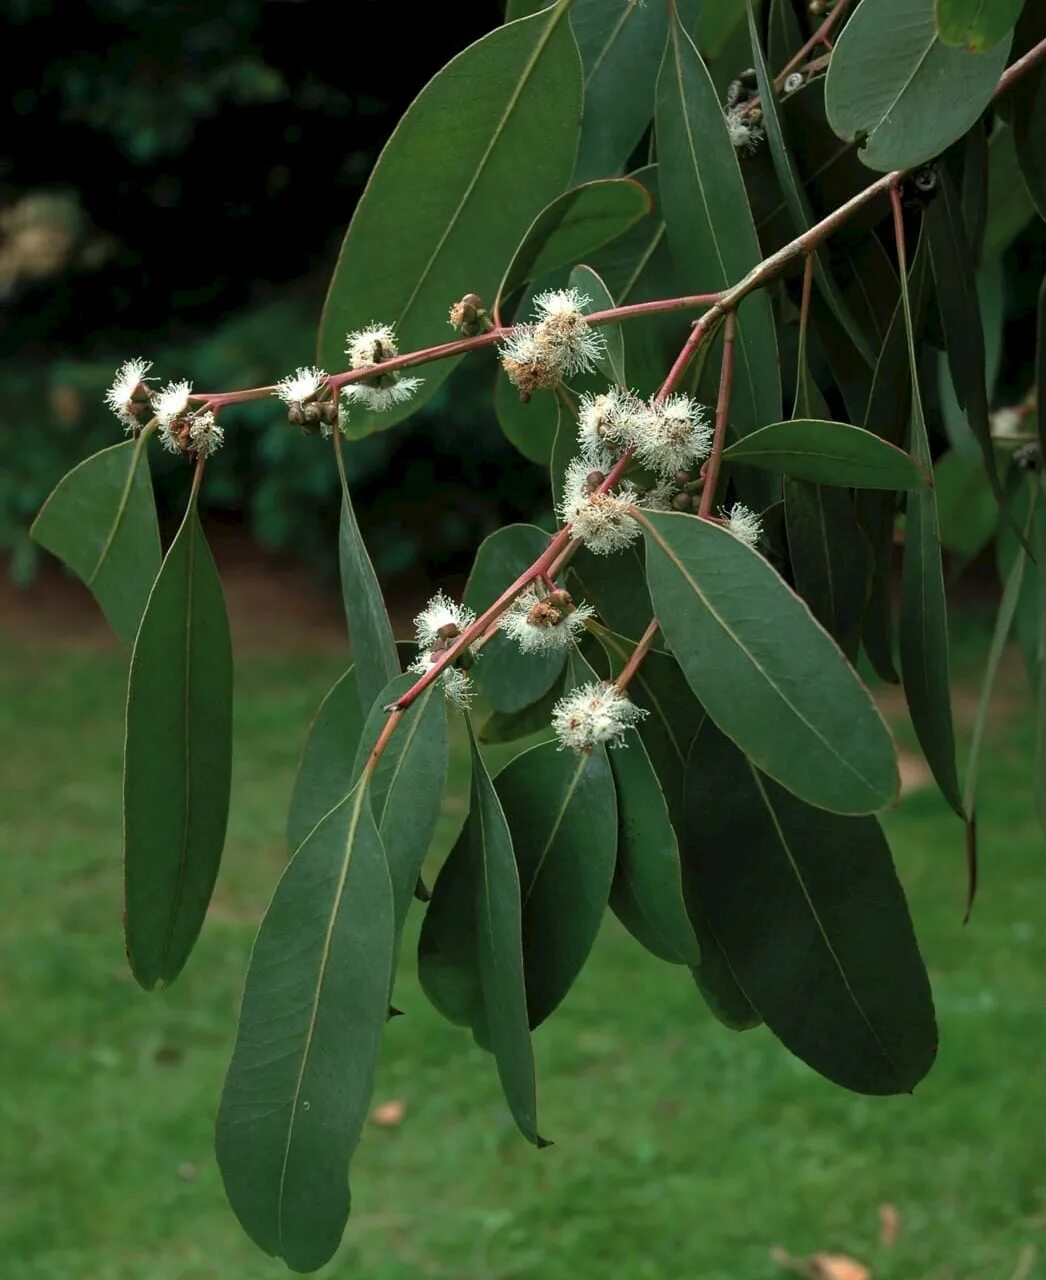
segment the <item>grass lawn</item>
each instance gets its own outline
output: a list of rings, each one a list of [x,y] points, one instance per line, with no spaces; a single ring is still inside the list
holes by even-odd
[[[343,1247],[324,1275],[375,1280],[620,1277],[624,1280],[770,1280],[782,1274],[768,1250],[847,1252],[872,1267],[877,1280],[1024,1280],[1042,1272],[1046,1251],[1043,1091],[1046,1062],[1046,858],[1027,789],[1033,738],[1029,695],[1011,670],[982,765],[982,892],[970,926],[962,928],[963,833],[932,787],[914,791],[886,821],[933,981],[942,1037],[938,1064],[914,1096],[883,1100],[848,1095],[803,1068],[763,1028],[736,1036],[712,1021],[685,973],[653,961],[610,919],[586,971],[563,1007],[536,1036],[541,1128],[556,1144],[539,1154],[518,1137],[501,1101],[492,1062],[427,1005],[412,970],[418,915],[409,929],[395,1003],[407,1013],[389,1026],[375,1101],[402,1100],[407,1110],[398,1127],[369,1126],[353,1168],[354,1211]],[[333,654],[247,655],[239,660],[233,803],[229,839],[213,912],[188,968],[170,992],[143,995],[127,974],[120,937],[120,769],[125,661],[116,651],[41,649],[7,640],[0,644],[3,775],[0,958],[3,1138],[0,1142],[0,1280],[259,1280],[287,1273],[247,1242],[226,1205],[212,1151],[212,1123],[252,935],[284,859],[282,823],[304,724],[341,665]],[[987,635],[981,622],[964,624],[957,667],[971,681]],[[901,1231],[890,1249],[879,1240],[878,1206],[896,1206]]]

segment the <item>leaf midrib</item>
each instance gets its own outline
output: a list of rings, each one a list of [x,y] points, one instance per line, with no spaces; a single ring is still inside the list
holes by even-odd
[[[521,901],[521,909],[525,909],[542,872],[545,863],[565,818],[567,810],[580,783],[582,775],[588,764],[588,757],[581,757],[569,784],[562,795],[560,803],[546,841],[531,877],[526,892]]]

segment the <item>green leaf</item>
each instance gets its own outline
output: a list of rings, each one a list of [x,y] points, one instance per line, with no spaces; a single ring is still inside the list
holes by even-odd
[[[561,407],[556,391],[543,389],[536,392],[525,403],[499,364],[495,384],[494,406],[498,422],[506,438],[528,459],[543,466],[549,463],[561,415]]]
[[[956,769],[954,732],[950,698],[948,623],[936,498],[932,487],[910,491],[906,509],[905,541],[902,568],[899,644],[902,678],[912,723],[934,777],[949,804],[965,819]],[[927,469],[933,466],[919,386],[914,323],[907,278],[902,270],[901,285],[910,370],[911,402],[911,452],[918,463]]]
[[[303,748],[290,804],[287,823],[287,843],[291,854],[297,849],[324,815],[343,799],[350,786],[364,721],[354,670],[351,666],[335,683],[323,699],[309,728]]]
[[[830,1080],[861,1093],[886,1094],[910,1091],[927,1072],[936,1054],[937,1036],[930,990],[902,891],[881,829],[873,818],[846,818],[816,810],[784,792],[706,723],[698,737],[688,774],[684,857],[692,866],[697,890],[712,929],[739,984],[772,1031],[795,1054]]]
[[[400,670],[390,621],[373,567],[357,523],[343,467],[340,446],[336,444],[337,456],[342,475],[342,501],[339,534],[339,566],[343,600],[361,707],[369,707],[379,692]]]
[[[225,837],[231,774],[232,660],[228,621],[220,582],[198,518],[195,485],[185,517],[168,551],[148,601],[131,658],[127,701],[124,767],[124,920],[127,955],[136,980],[146,989],[174,980],[184,965],[202,926],[219,867]]]
[[[1013,30],[1025,0],[934,0],[936,29],[941,41],[948,45],[963,45],[975,52],[983,52],[991,49]]]
[[[847,141],[858,141],[862,163],[878,171],[910,168],[926,163],[967,132],[987,106],[1005,65],[1011,41],[1003,38],[990,52],[980,54],[942,44],[934,26],[934,0],[862,0],[839,36],[832,53],[825,89],[828,118],[837,135]]]
[[[1035,522],[1035,548],[1037,559],[1038,616],[1037,641],[1038,691],[1035,752],[1033,771],[1033,791],[1036,813],[1041,828],[1046,833],[1046,677],[1044,673],[1046,661],[1046,522],[1041,518],[1041,511]],[[1039,499],[1046,485],[1041,474],[1037,478]]]
[[[610,897],[611,908],[633,936],[654,955],[667,961],[697,967],[701,960],[699,946],[684,906],[679,851],[663,792],[641,739],[634,729],[628,732],[623,749],[608,753],[616,789],[618,813],[617,861]]]
[[[156,512],[146,453],[147,434],[105,449],[81,462],[60,481],[46,501],[30,529],[30,536],[74,571],[93,594],[114,632],[127,647],[133,644],[150,591],[160,567],[161,551]]]
[[[627,387],[625,371],[625,351],[623,334],[620,325],[608,325],[603,327],[606,340],[606,349],[604,354],[596,360],[596,370],[609,381]],[[604,283],[595,271],[585,265],[578,265],[570,272],[569,285],[590,300],[585,309],[586,313],[606,310],[615,306],[615,302]]]
[[[1018,158],[1013,130],[1002,123],[998,122],[989,141],[989,176],[988,217],[983,250],[984,262],[1001,256],[1034,216],[1036,209]]]
[[[420,931],[418,947],[418,973],[421,986],[433,1007],[452,1024],[467,1027],[479,1027],[484,1042],[485,1018],[477,959],[475,866],[471,854],[471,837],[468,820],[438,873]]]
[[[790,479],[784,485],[785,516],[790,560],[796,589],[808,605],[814,616],[834,638],[849,661],[855,663],[860,640],[862,619],[872,571],[871,550],[867,539],[857,524],[850,495],[842,490]]]
[[[660,4],[638,4],[631,0],[574,0],[570,16],[584,67],[585,108],[575,176],[576,182],[620,171],[630,157],[650,121],[653,111],[654,87],[667,32],[667,6]]]
[[[754,11],[750,0],[747,6],[749,34],[764,126],[775,173],[796,232],[802,233],[810,228],[816,220],[808,197],[789,153],[780,117],[778,99],[759,38]],[[872,349],[851,313],[844,297],[827,270],[820,254],[814,253],[815,281],[832,313],[849,336],[859,354],[868,365],[875,365]]]
[[[966,564],[985,547],[995,534],[998,518],[998,507],[979,458],[971,458],[953,449],[935,460],[935,489],[938,507],[940,534],[943,546],[957,555]]]
[[[365,777],[337,808],[321,821],[287,866],[260,927],[251,956],[234,1052],[224,1086],[216,1124],[216,1151],[226,1193],[245,1231],[267,1253],[281,1257],[294,1271],[312,1271],[327,1261],[337,1249],[349,1213],[348,1166],[367,1114],[391,985],[394,928],[392,890]]]
[[[426,347],[447,337],[447,306],[469,291],[491,300],[506,265],[535,216],[569,183],[579,138],[582,91],[581,64],[567,18],[568,2],[561,0],[551,8],[492,31],[449,62],[415,99],[382,152],[352,219],[329,290],[321,324],[318,360],[326,369],[342,368],[345,333],[380,320],[395,324],[402,352]],[[381,414],[354,410],[348,428],[354,437],[395,424],[431,397],[458,361],[454,359],[428,365],[421,390],[408,404]]]
[[[710,292],[738,283],[762,257],[735,151],[729,140],[718,95],[696,48],[677,19],[671,25],[669,42],[658,83],[656,115],[660,188],[669,241],[677,267],[677,292]],[[779,419],[781,407],[780,376],[771,302],[765,291],[755,291],[741,304],[738,315],[731,422],[743,433]]]
[[[630,177],[587,182],[571,189],[556,198],[536,217],[523,238],[503,276],[497,292],[498,303],[528,281],[560,268],[573,265],[601,246],[621,235],[651,210],[651,196],[638,182]]]
[[[522,936],[527,998],[531,1027],[540,1024],[561,1002],[580,971],[595,940],[607,904],[614,873],[617,826],[615,791],[605,750],[598,747],[589,757],[561,751],[550,741],[522,753],[495,777],[495,787],[513,837],[522,895]]]
[[[485,644],[473,671],[476,684],[497,711],[511,713],[519,711],[541,698],[555,682],[562,671],[565,659],[562,649],[524,655],[515,642],[499,632]],[[519,524],[503,527],[485,539],[478,550],[462,601],[479,615],[548,548],[549,535],[535,526]]]
[[[763,770],[801,798],[837,813],[868,813],[891,804],[899,791],[893,740],[867,692],[835,644],[764,559],[715,523],[669,512],[642,515],[647,552],[647,571],[654,607],[667,642],[696,696],[715,723]]]
[[[926,475],[908,454],[869,431],[845,423],[803,419],[794,419],[771,424],[741,438],[724,451],[724,459],[823,484],[879,489],[919,488],[927,483]]]
[[[1036,406],[1037,433],[1041,450],[1046,454],[1046,276],[1044,276],[1038,295],[1035,364]]]
[[[527,1139],[539,1147],[547,1145],[537,1132],[535,1074],[529,1027],[522,944],[521,891],[510,830],[501,803],[488,774],[470,725],[470,740],[472,756],[472,794],[469,820],[465,830],[475,877],[476,959],[484,1013],[484,1032],[493,1052],[505,1097],[519,1129]]]
[[[548,736],[550,732],[551,711],[563,692],[564,682],[562,675],[541,698],[520,711],[512,713],[494,712],[483,725],[478,735],[482,744],[498,744],[511,742],[540,733]]]

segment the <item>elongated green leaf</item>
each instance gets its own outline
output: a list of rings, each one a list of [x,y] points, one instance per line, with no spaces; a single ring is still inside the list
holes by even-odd
[[[1040,449],[1046,452],[1046,276],[1044,276],[1038,295],[1035,367],[1037,413],[1036,418]]]
[[[910,491],[906,509],[905,543],[902,570],[899,646],[903,684],[913,726],[941,792],[960,816],[965,818],[958,782],[950,692],[948,623],[936,498],[932,487]],[[911,405],[911,454],[924,469],[933,466],[918,379],[914,318],[907,280],[902,271],[901,286],[910,369]]]
[[[599,747],[588,757],[558,750],[550,741],[523,752],[495,777],[495,787],[513,837],[522,895],[522,936],[527,998],[531,1027],[539,1024],[558,1006],[578,975],[593,944],[607,904],[614,872],[617,822],[614,786],[605,750]]]
[[[850,662],[855,663],[860,640],[862,618],[871,576],[871,550],[867,539],[857,524],[850,495],[842,490],[789,479],[784,486],[785,515],[790,559],[796,588],[816,618],[834,638]]]
[[[671,25],[669,42],[658,83],[656,116],[661,197],[669,241],[676,264],[679,292],[708,292],[736,284],[762,257],[736,155],[728,136],[718,95],[699,54],[677,18]],[[757,290],[742,303],[738,315],[731,422],[743,433],[780,418],[781,398],[777,347],[770,298]]]
[[[562,675],[541,698],[519,712],[511,713],[494,712],[483,725],[478,734],[480,741],[485,744],[506,743],[541,733],[550,735],[551,711],[563,692],[564,680]]]
[[[554,200],[536,217],[523,238],[502,278],[497,294],[499,300],[505,298],[525,282],[562,267],[571,266],[604,244],[622,234],[651,210],[651,197],[639,182],[630,177],[586,182],[569,190]]]
[[[835,644],[764,559],[719,526],[692,516],[651,512],[643,516],[649,585],[656,613],[669,646],[708,716],[765,771],[803,800],[838,813],[868,813],[889,805],[897,797],[898,777],[894,747],[888,731],[867,692]]]
[[[966,132],[986,107],[1005,66],[1011,40],[1004,37],[990,52],[980,54],[942,44],[934,25],[934,0],[862,0],[836,42],[830,63],[825,92],[829,121],[840,139],[859,142],[861,160],[872,169],[882,171],[915,167],[933,158]]]
[[[656,957],[697,968],[701,960],[699,946],[684,906],[678,845],[661,787],[640,736],[632,729],[626,737],[625,750],[614,750],[609,756],[616,789],[618,812],[618,840],[616,868],[609,901],[612,909],[632,935]]]
[[[494,406],[499,425],[507,439],[528,459],[540,465],[548,465],[562,416],[562,407],[556,390],[540,389],[526,401],[522,400],[517,389],[510,381],[499,364],[495,382]]]
[[[1020,165],[1013,130],[999,121],[996,126],[989,141],[989,171],[988,220],[985,232],[983,255],[985,261],[999,257],[1022,231],[1037,210]]]
[[[624,337],[620,325],[605,326],[606,352],[596,360],[597,372],[608,380],[622,386],[626,386]],[[590,300],[585,308],[586,312],[605,310],[615,306],[615,302],[605,284],[593,269],[584,265],[578,265],[570,272],[569,285]]]
[[[974,52],[983,52],[992,48],[1008,34],[1012,32],[1025,0],[934,0],[936,29],[940,38],[946,45],[963,45]]]
[[[789,153],[780,115],[777,96],[760,41],[753,7],[750,0],[747,5],[749,35],[760,98],[764,128],[775,172],[796,232],[805,232],[815,220],[810,202]],[[859,354],[867,364],[874,365],[874,356],[870,346],[819,254],[814,254],[815,280],[833,314],[847,333]]]
[[[844,818],[809,807],[766,778],[708,723],[699,734],[688,773],[683,857],[691,864],[698,894],[733,974],[766,1023],[791,1051],[829,1079],[858,1092],[882,1094],[910,1091],[934,1062],[937,1038],[931,994],[906,905],[881,829],[873,818]]]
[[[109,447],[81,462],[60,481],[47,500],[30,529],[30,536],[73,570],[90,589],[115,633],[125,645],[132,646],[149,594],[160,567],[161,548],[146,451],[147,436],[143,436]]]
[[[323,699],[310,726],[303,749],[288,814],[287,843],[291,854],[297,849],[324,815],[343,799],[349,788],[364,722],[354,670],[351,666],[335,683]]]
[[[521,894],[511,835],[506,818],[470,729],[472,757],[472,800],[467,832],[475,876],[475,900],[477,963],[485,1017],[485,1027],[507,1102],[521,1133],[537,1146],[547,1145],[537,1132],[535,1076],[529,1028],[522,947]]]
[[[421,928],[418,947],[418,974],[422,988],[433,1007],[453,1025],[481,1028],[479,1038],[489,1048],[485,1033],[485,1016],[477,958],[475,867],[471,855],[470,813],[465,825],[438,873]]]
[[[724,451],[724,459],[819,483],[888,490],[921,487],[927,483],[927,476],[907,453],[869,431],[844,423],[797,419],[774,423],[741,438]]]
[[[168,551],[148,601],[132,654],[128,688],[124,766],[124,921],[127,952],[134,978],[147,989],[174,981],[184,965],[202,926],[219,867],[225,837],[231,773],[232,660],[228,621],[220,582],[198,518],[195,487],[183,523]]]
[[[345,334],[379,319],[396,325],[401,351],[426,347],[443,339],[448,305],[470,291],[492,300],[505,266],[534,218],[568,184],[578,144],[582,91],[581,64],[567,19],[568,3],[562,0],[551,8],[492,31],[449,62],[414,100],[384,149],[352,219],[329,290],[320,329],[319,363],[330,370],[342,367]],[[426,367],[424,384],[409,404],[380,414],[354,409],[348,429],[356,436],[394,424],[432,395],[457,362],[449,359]],[[525,181],[518,180],[525,156]]]
[[[630,0],[574,0],[570,16],[584,66],[585,108],[575,178],[577,182],[622,170],[653,115],[654,87],[667,32],[667,5],[639,5]]]
[[[390,621],[373,567],[357,523],[347,484],[343,478],[341,515],[339,534],[339,564],[343,601],[354,663],[355,677],[361,707],[369,707],[378,693],[400,670]]]
[[[1042,494],[1046,484],[1041,474],[1037,477],[1038,491],[1037,496],[1040,509],[1038,518],[1034,520],[1035,548],[1037,559],[1036,574],[1038,591],[1037,664],[1039,672],[1035,754],[1033,770],[1033,792],[1037,817],[1041,828],[1046,833],[1046,674],[1046,577],[1046,521],[1041,516]]]
[[[223,1091],[216,1124],[216,1154],[229,1200],[244,1229],[265,1252],[282,1257],[293,1270],[312,1271],[328,1260],[337,1248],[349,1213],[348,1166],[368,1109],[392,977],[393,897],[384,855],[365,778],[338,807],[321,821],[287,866],[260,927],[248,971],[235,1048]]]

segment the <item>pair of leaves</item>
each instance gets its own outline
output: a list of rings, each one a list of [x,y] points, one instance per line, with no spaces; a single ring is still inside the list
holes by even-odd
[[[965,134],[988,104],[1006,64],[1011,38],[1002,38],[989,52],[979,53],[942,43],[935,24],[935,0],[862,0],[833,48],[825,89],[828,118],[838,137],[859,143],[861,160],[873,170],[909,169],[928,162]]]
[[[341,796],[311,829],[286,868],[258,932],[247,977],[235,1048],[224,1087],[215,1133],[218,1159],[229,1200],[246,1231],[267,1252],[281,1256],[295,1270],[313,1270],[328,1260],[339,1243],[349,1209],[347,1170],[368,1109],[383,1027],[387,1017],[399,929],[437,818],[445,780],[447,753],[445,709],[440,689],[424,692],[404,714],[376,767],[366,765],[387,717],[383,707],[402,693],[412,678],[398,675],[379,695],[366,720],[350,773],[341,780]],[[334,729],[334,722],[321,717],[314,728]],[[349,758],[345,743],[338,747],[342,760]]]
[[[402,350],[431,346],[445,330],[448,303],[471,291],[491,300],[508,262],[534,218],[569,182],[577,149],[581,120],[582,68],[567,16],[570,0],[561,0],[549,9],[494,30],[458,55],[424,88],[400,122],[381,155],[353,215],[329,289],[320,329],[319,364],[334,370],[342,363],[345,333],[381,319],[395,324]],[[450,359],[427,367],[424,385],[408,405],[382,413],[354,410],[349,429],[356,436],[395,424],[433,394],[457,362]],[[526,181],[518,181],[520,156],[527,156]]]

